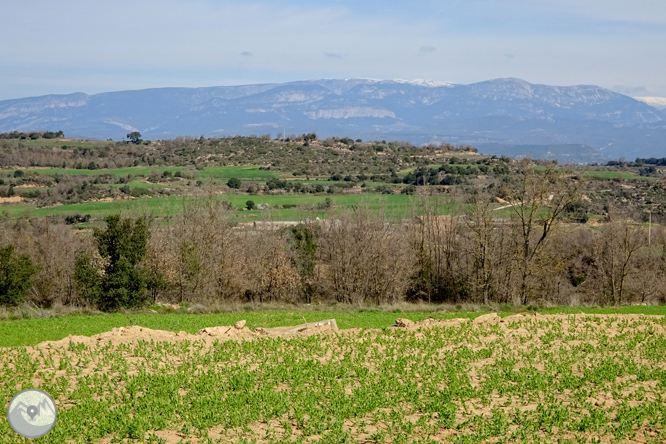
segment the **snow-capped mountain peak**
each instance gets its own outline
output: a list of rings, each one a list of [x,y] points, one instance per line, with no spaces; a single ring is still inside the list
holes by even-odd
[[[666,110],[666,97],[634,97],[634,99],[645,103],[657,109],[662,110]]]
[[[418,86],[428,87],[432,88],[441,87],[452,87],[456,85],[455,83],[443,81],[439,81],[426,79],[395,79],[394,81],[397,83],[408,84]]]

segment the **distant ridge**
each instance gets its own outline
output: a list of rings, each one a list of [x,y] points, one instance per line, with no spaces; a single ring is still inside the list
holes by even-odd
[[[140,131],[144,139],[161,139],[187,135],[214,137],[235,135],[270,134],[274,137],[286,130],[288,135],[315,132],[321,137],[346,136],[365,139],[405,140],[417,144],[436,142],[490,146],[497,152],[517,146],[550,146],[549,155],[564,162],[572,157],[560,152],[563,147],[586,146],[591,159],[598,153],[603,158],[666,157],[666,112],[639,100],[593,85],[555,86],[532,84],[520,79],[507,78],[465,85],[424,80],[323,79],[285,83],[195,88],[162,88],[94,94],[76,93],[0,101],[0,132],[15,131],[63,130],[66,136],[99,139],[124,139],[127,132]],[[544,152],[541,148],[532,148],[533,153]]]

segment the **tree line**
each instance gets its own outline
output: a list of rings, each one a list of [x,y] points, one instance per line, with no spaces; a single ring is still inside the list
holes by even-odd
[[[10,132],[0,133],[0,139],[17,139],[24,140],[53,139],[64,138],[64,133],[60,130],[55,132],[51,131],[41,131],[37,132],[35,131],[26,133],[17,131]]]
[[[0,304],[12,306],[27,300],[43,308],[54,305],[93,306],[106,311],[138,307],[155,302],[221,304],[229,301],[307,303],[319,301],[359,305],[419,301],[434,303],[608,305],[665,302],[666,294],[666,231],[660,226],[643,226],[610,210],[604,222],[593,226],[569,218],[582,182],[555,170],[537,171],[526,169],[509,191],[502,209],[492,204],[486,196],[478,195],[473,205],[465,205],[455,215],[439,216],[442,199],[422,199],[414,209],[414,216],[397,223],[379,212],[360,206],[341,211],[332,207],[327,219],[274,229],[268,222],[249,229],[236,226],[229,208],[214,194],[183,203],[182,213],[157,222],[148,217],[133,218],[113,215],[106,218],[104,226],[86,233],[45,219],[6,221],[0,232]]]

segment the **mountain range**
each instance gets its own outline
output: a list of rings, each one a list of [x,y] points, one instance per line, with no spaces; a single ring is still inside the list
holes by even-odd
[[[368,140],[403,140],[418,144],[445,142],[477,146],[481,152],[518,156],[548,157],[572,163],[597,162],[607,159],[666,156],[666,112],[653,97],[643,101],[596,86],[552,86],[532,84],[520,79],[508,78],[491,80],[467,85],[427,81],[378,80],[358,79],[301,81],[288,83],[196,88],[162,88],[94,94],[77,93],[26,98],[0,101],[0,132],[62,130],[68,138],[124,139],[128,132],[139,131],[145,139],[153,140],[186,136],[218,137],[235,135],[296,134],[316,132],[320,138],[334,136]]]

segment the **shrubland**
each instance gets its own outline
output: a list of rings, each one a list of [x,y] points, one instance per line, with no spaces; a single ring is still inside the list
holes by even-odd
[[[111,214],[115,203],[151,198],[171,198],[206,194],[212,192],[232,196],[297,196],[325,196],[383,194],[388,195],[440,195],[465,203],[477,200],[478,194],[503,201],[508,190],[517,182],[524,167],[523,162],[505,157],[483,156],[472,147],[443,144],[415,146],[406,142],[363,141],[345,137],[319,140],[311,134],[275,140],[269,137],[179,138],[172,140],[132,142],[71,140],[7,133],[0,141],[0,201],[4,214],[10,217],[34,210],[39,214],[87,214],[90,202],[109,209],[104,216]],[[633,220],[646,222],[650,213],[654,222],[666,223],[663,159],[636,159],[636,162],[612,161],[605,165],[567,166],[570,175],[588,179],[580,189],[578,199],[570,205],[580,219],[608,216],[609,209],[620,209]],[[554,163],[547,161],[529,162],[537,170],[553,167]]]
[[[536,304],[595,305],[653,304],[663,302],[666,265],[663,200],[666,195],[660,159],[642,159],[599,166],[560,166],[555,163],[483,156],[471,148],[444,144],[417,147],[407,143],[333,138],[319,141],[313,133],[274,141],[270,137],[188,138],[154,142],[72,141],[60,138],[21,137],[19,133],[0,139],[0,165],[8,168],[0,173],[0,197],[6,200],[0,220],[0,245],[34,265],[23,288],[1,299],[6,306],[27,303],[42,307],[57,305],[115,310],[159,302],[216,305],[228,303],[336,303],[357,306],[410,302],[532,305]],[[119,243],[132,238],[131,227],[141,226],[144,234],[126,252],[114,258],[100,240],[113,231]],[[369,201],[371,194],[386,194]]]
[[[43,308],[55,305],[94,306],[107,310],[139,306],[148,302],[188,303],[207,305],[242,302],[325,303],[332,302],[361,306],[421,301],[453,304],[594,305],[657,304],[666,299],[666,230],[660,226],[645,226],[615,214],[608,223],[589,225],[565,219],[566,210],[554,217],[550,202],[529,204],[530,216],[498,217],[498,212],[481,203],[452,215],[438,216],[436,200],[423,200],[424,215],[397,221],[361,205],[351,209],[330,208],[323,219],[283,225],[267,221],[240,227],[233,220],[234,211],[215,196],[208,196],[184,202],[182,212],[166,220],[109,216],[101,228],[78,230],[62,223],[51,223],[46,219],[23,219],[4,221],[0,233],[0,245],[9,245],[35,265],[31,285],[23,294],[23,299]],[[122,288],[133,290],[127,294],[116,294]],[[14,305],[21,301],[15,299],[7,300]]]

